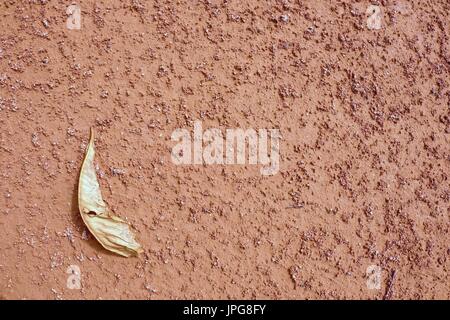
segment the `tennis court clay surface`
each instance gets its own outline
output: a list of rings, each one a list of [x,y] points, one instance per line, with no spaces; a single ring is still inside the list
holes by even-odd
[[[0,2],[0,298],[9,299],[450,299],[450,143],[450,3],[443,1],[228,1],[79,1],[81,28],[67,28],[69,1],[36,0]],[[279,171],[272,175],[261,175],[261,165],[198,164],[176,165],[171,158],[173,132],[180,127],[192,132],[196,119],[207,128],[280,129]],[[95,129],[96,169],[104,200],[112,211],[130,224],[144,250],[138,257],[125,258],[105,250],[90,233],[81,219],[77,197],[78,179],[91,128]]]

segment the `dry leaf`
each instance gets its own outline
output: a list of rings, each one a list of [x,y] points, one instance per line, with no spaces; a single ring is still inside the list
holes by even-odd
[[[84,222],[90,231],[101,244],[106,249],[126,257],[138,254],[143,251],[141,245],[136,242],[134,234],[129,226],[125,221],[111,213],[103,200],[94,165],[95,150],[94,147],[94,132],[91,128],[90,140],[82,166],[80,175],[78,191],[78,201],[80,213]]]

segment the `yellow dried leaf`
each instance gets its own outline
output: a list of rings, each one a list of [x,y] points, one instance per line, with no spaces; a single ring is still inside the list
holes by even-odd
[[[90,140],[80,174],[78,192],[78,201],[80,213],[84,222],[89,230],[105,249],[109,250],[123,256],[127,257],[138,254],[143,251],[141,246],[136,240],[133,232],[128,224],[120,218],[112,214],[103,200],[94,165],[95,150],[94,147],[94,132],[91,128],[91,133]]]

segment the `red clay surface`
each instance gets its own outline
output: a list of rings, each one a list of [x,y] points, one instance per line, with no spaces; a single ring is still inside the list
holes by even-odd
[[[448,1],[375,1],[384,14],[381,30],[369,30],[366,25],[368,1],[190,1],[78,1],[82,9],[82,30],[66,29],[66,8],[71,2],[43,0],[17,1],[5,0],[0,5],[0,297],[4,299],[204,299],[208,298],[319,299],[450,299],[450,239],[449,228],[450,116],[450,5]],[[204,128],[279,128],[282,134],[280,172],[273,176],[261,176],[258,166],[175,166],[171,161],[171,133],[177,128],[191,129],[195,119],[202,120]],[[77,208],[77,181],[91,126],[95,128],[98,171],[104,199],[116,214],[130,221],[145,251],[140,257],[126,259],[105,251],[85,229]],[[368,290],[366,268],[372,264],[382,267],[381,289]],[[81,271],[81,290],[66,288],[68,266],[77,264]]]

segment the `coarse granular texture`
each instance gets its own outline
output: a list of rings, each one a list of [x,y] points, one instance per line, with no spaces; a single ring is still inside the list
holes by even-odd
[[[229,299],[450,299],[449,173],[450,169],[450,3],[446,1],[311,1],[285,0],[77,1],[81,8],[81,30],[66,28],[68,1],[44,0],[0,1],[0,299]],[[171,133],[177,128],[192,130],[193,120],[201,120],[204,128],[279,128],[281,133],[280,171],[272,176],[262,176],[257,165],[173,165]],[[123,258],[103,249],[83,225],[77,206],[77,181],[91,126],[96,130],[97,172],[105,200],[114,213],[131,223],[145,252],[136,258]],[[372,5],[380,9],[374,17],[367,8]],[[70,281],[79,275],[80,290]],[[375,279],[368,270],[382,270]]]

